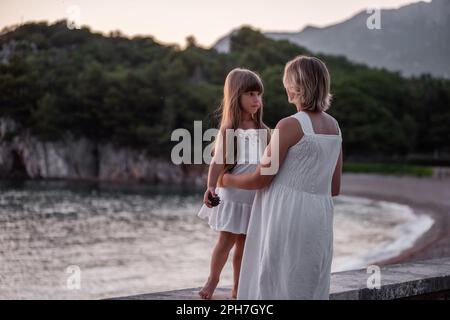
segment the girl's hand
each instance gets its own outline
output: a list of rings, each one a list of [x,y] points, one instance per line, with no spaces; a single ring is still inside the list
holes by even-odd
[[[212,208],[211,201],[210,202],[209,198],[210,193],[212,197],[216,197],[217,195],[215,191],[215,187],[208,187],[204,194],[204,203],[208,208]]]

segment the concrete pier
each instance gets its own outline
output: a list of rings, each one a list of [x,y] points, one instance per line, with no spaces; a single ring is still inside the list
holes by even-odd
[[[372,268],[333,273],[331,279],[330,300],[380,300],[403,299],[441,299],[450,300],[450,257],[445,258],[436,259],[400,264],[376,267]],[[144,294],[132,296],[118,297],[111,299],[156,300],[199,300],[198,292],[201,287],[169,291]],[[216,289],[213,299],[218,300],[232,300],[230,295],[231,287],[221,287]],[[376,277],[379,270],[379,278]]]

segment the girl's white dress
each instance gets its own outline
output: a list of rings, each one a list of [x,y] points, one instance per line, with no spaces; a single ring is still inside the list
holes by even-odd
[[[225,231],[237,234],[246,234],[252,206],[256,191],[227,187],[226,188],[219,187],[215,190],[220,199],[220,205],[209,209],[204,203],[198,213],[198,217],[208,220],[209,226],[216,231]],[[236,129],[237,145],[237,164],[232,171],[233,174],[240,174],[254,171],[264,150],[264,143],[261,143],[260,131],[256,129]]]
[[[333,251],[333,200],[331,194],[331,181],[340,151],[342,139],[340,129],[338,135],[315,134],[309,116],[304,112],[299,112],[292,116],[298,120],[304,133],[301,140],[290,148],[281,167],[269,186],[257,191],[251,213],[241,267],[237,299],[329,299],[330,276]]]

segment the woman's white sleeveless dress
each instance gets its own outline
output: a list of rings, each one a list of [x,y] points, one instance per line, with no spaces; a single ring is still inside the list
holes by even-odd
[[[315,134],[308,114],[302,111],[292,116],[300,122],[304,135],[301,140],[290,148],[277,174],[268,187],[257,191],[251,212],[240,275],[237,299],[287,299],[291,300],[304,299],[329,299],[330,276],[333,251],[333,200],[331,194],[331,181],[339,155],[342,141],[340,128],[338,135]]]
[[[256,190],[247,190],[229,187],[224,188],[218,187],[215,191],[220,198],[220,203],[217,207],[209,208],[203,204],[197,215],[203,219],[207,219],[210,227],[216,231],[225,231],[237,234],[246,234],[252,206]],[[264,146],[260,144],[261,140],[257,129],[237,129],[237,164],[230,173],[239,174],[250,172],[254,172],[264,150]]]

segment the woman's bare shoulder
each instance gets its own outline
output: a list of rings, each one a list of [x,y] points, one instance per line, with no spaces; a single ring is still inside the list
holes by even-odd
[[[323,112],[323,113],[327,118],[328,119],[334,122],[334,123],[338,123],[338,121],[331,115],[329,113]]]
[[[283,119],[279,120],[275,128],[276,129],[283,129],[292,130],[299,127],[298,120],[291,116],[287,116],[289,117],[281,118]]]
[[[327,113],[323,112],[323,113],[326,117],[329,122],[329,128],[331,128],[339,130],[339,124],[337,120],[331,115]],[[336,133],[337,135],[337,132]]]
[[[295,117],[288,116],[280,120],[277,124],[275,129],[279,129],[280,131],[280,135],[281,135],[287,140],[288,144],[288,145],[292,145],[298,142],[298,140],[302,138],[304,134],[302,129],[297,119],[293,118]]]

